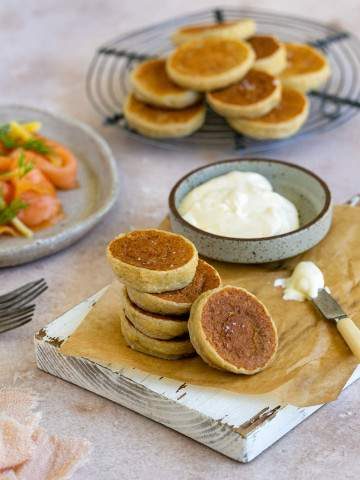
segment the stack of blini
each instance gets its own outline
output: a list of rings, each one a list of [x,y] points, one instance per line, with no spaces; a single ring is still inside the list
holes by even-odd
[[[119,292],[123,297],[122,309],[119,313],[122,334],[129,347],[144,354],[169,360],[175,360],[198,353],[204,361],[212,367],[238,374],[254,374],[266,368],[273,360],[276,354],[278,343],[276,327],[267,309],[254,295],[242,288],[233,286],[220,286],[221,280],[217,271],[203,260],[199,259],[195,246],[183,236],[156,229],[148,229],[135,231],[118,236],[108,244],[107,255],[114,272],[124,285]]]
[[[190,241],[179,235],[155,229],[149,229],[122,234],[114,239],[108,246],[107,255],[114,272],[124,285],[121,293],[123,297],[123,311],[120,312],[122,333],[128,345],[135,350],[154,356],[167,359],[176,359],[192,355],[196,352],[189,338],[188,327],[189,312],[193,303],[203,292],[219,287],[220,278],[216,270],[204,261],[199,260],[196,248]]]
[[[239,133],[258,139],[276,139],[288,137],[296,133],[306,121],[309,109],[308,100],[304,92],[320,87],[330,75],[330,68],[326,57],[313,47],[303,44],[284,44],[272,35],[255,35],[256,25],[251,18],[224,23],[181,27],[171,38],[177,47],[168,57],[149,60],[138,65],[131,73],[132,92],[125,101],[124,114],[129,125],[143,135],[156,138],[179,137],[191,134],[204,124],[206,109],[204,98],[212,109],[225,118],[230,126]]]

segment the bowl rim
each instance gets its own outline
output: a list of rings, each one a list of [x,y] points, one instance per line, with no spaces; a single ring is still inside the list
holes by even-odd
[[[291,236],[309,228],[323,218],[331,206],[332,202],[331,192],[326,182],[315,173],[303,167],[289,162],[263,157],[243,157],[245,158],[222,160],[194,169],[186,174],[178,180],[171,190],[168,199],[169,208],[172,214],[186,227],[214,239],[245,242],[251,242],[268,241]],[[284,165],[291,168],[299,170],[314,178],[318,182],[325,192],[325,202],[323,207],[319,214],[314,219],[295,230],[281,234],[265,237],[247,238],[231,237],[223,236],[205,231],[194,226],[185,220],[180,214],[175,204],[175,195],[178,189],[183,182],[197,172],[213,167],[217,165],[244,162],[259,162],[279,164]]]

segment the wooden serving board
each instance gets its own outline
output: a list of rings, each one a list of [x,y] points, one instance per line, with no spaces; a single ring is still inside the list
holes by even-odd
[[[35,335],[35,353],[38,367],[42,370],[100,395],[177,431],[239,462],[249,462],[271,445],[321,407],[322,405],[303,408],[287,405],[279,405],[271,395],[244,395],[182,383],[167,378],[150,375],[137,369],[124,366],[116,372],[86,359],[62,355],[59,350],[60,344],[71,335],[94,305],[106,291],[106,287],[55,320]],[[360,367],[358,367],[346,386],[351,384],[360,377]]]

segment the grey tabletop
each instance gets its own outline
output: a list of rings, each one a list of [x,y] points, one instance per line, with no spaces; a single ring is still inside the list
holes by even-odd
[[[157,225],[167,212],[167,197],[170,189],[177,179],[191,169],[225,157],[219,153],[199,152],[178,153],[147,146],[127,138],[119,129],[103,126],[86,98],[85,89],[85,73],[94,51],[103,42],[126,31],[185,12],[216,6],[217,2],[210,0],[175,0],[168,2],[157,0],[62,0],[2,0],[0,7],[0,34],[2,49],[0,79],[1,102],[11,101],[44,107],[73,116],[95,127],[109,143],[117,161],[121,186],[117,204],[107,218],[85,238],[66,250],[51,257],[24,266],[0,270],[0,292],[41,277],[45,277],[50,287],[39,301],[34,321],[21,329],[0,335],[0,384],[32,387],[41,394],[44,423],[51,432],[84,436],[93,442],[95,449],[90,462],[75,475],[76,479],[196,479],[265,478],[279,480],[316,478],[321,479],[359,479],[360,471],[359,461],[360,421],[359,406],[360,382],[347,389],[336,402],[326,406],[250,464],[238,464],[181,435],[100,397],[39,371],[35,364],[32,336],[35,331],[109,282],[113,278],[104,256],[104,246],[109,239],[124,229]],[[313,170],[328,182],[336,202],[342,202],[360,190],[360,116],[334,131],[291,144],[266,155],[302,165]],[[360,8],[357,0],[337,2],[305,0],[294,2],[284,0],[241,2],[228,0],[227,4],[260,7],[303,15],[326,22],[334,22],[360,35]]]

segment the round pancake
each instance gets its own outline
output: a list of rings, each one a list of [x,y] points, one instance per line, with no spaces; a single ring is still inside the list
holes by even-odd
[[[167,72],[174,82],[184,87],[199,91],[207,91],[222,88],[241,79],[246,74],[253,64],[255,59],[255,55],[251,47],[247,43],[240,40],[232,39],[224,39],[216,37],[210,37],[204,39],[196,40],[183,44],[170,54],[167,60],[166,66]]]
[[[147,312],[136,305],[130,300],[125,288],[123,290],[123,300],[124,310],[127,317],[137,330],[150,337],[160,339],[170,339],[188,334],[188,330],[187,323],[188,317],[183,317],[166,315],[161,315],[154,313]]]
[[[251,118],[258,117],[264,115],[274,108],[281,101],[281,82],[273,76],[265,72],[251,69],[241,81],[222,89],[207,93],[207,100],[211,107],[219,114],[226,117],[232,117],[236,118],[240,117]]]
[[[217,368],[240,374],[254,374],[266,368],[273,360],[277,350],[278,342],[276,326],[265,306],[253,295],[244,289],[238,287],[226,286],[202,294],[192,307],[189,322],[189,328],[190,338],[197,352],[206,363]]]
[[[297,133],[307,119],[309,110],[309,103],[307,97],[299,91],[293,89],[283,88],[281,101],[277,106],[264,116],[254,119],[239,118],[235,119],[229,118],[228,122],[231,127],[238,132],[247,136],[257,139],[279,139],[288,137]]]
[[[140,291],[154,293],[159,293],[184,287],[193,281],[198,261],[198,253],[192,242],[180,235],[165,231],[154,229],[144,229],[121,234],[110,242],[107,248],[107,257],[114,272],[124,284]]]
[[[254,65],[257,70],[261,70],[273,75],[278,75],[286,66],[287,62],[285,46],[274,36],[267,35],[255,35],[247,40],[250,44],[255,52],[256,58]]]
[[[183,109],[175,109],[163,108],[152,106],[139,100],[132,94],[125,100],[123,112],[129,126],[143,135],[152,138],[174,138],[187,136],[193,133],[201,127],[205,120],[206,110],[204,104],[201,102]]]
[[[183,337],[171,340],[162,340],[149,337],[145,335],[135,328],[126,316],[122,309],[120,313],[121,328],[122,334],[126,342],[132,349],[145,354],[160,358],[172,360],[178,359],[194,355],[195,351],[188,337]]]
[[[284,85],[288,87],[297,89],[304,92],[321,87],[329,77],[331,72],[327,58],[318,50],[308,45],[304,44],[288,43],[286,45],[287,61],[287,67],[281,74],[281,79]]]
[[[221,280],[219,274],[213,267],[203,260],[199,259],[195,275],[192,282],[187,286],[181,289],[158,294],[151,294],[137,291],[131,288],[126,289],[132,302],[142,309],[151,312],[163,315],[182,315],[189,312],[192,304],[200,294],[208,290],[216,288],[220,286]]]
[[[256,30],[256,23],[251,19],[243,19],[235,21],[226,21],[221,23],[194,25],[184,26],[175,31],[171,37],[172,41],[175,45],[180,45],[186,42],[201,38],[213,37],[213,36],[225,38],[245,39],[254,34]]]
[[[137,66],[132,72],[130,78],[134,94],[138,99],[155,106],[171,108],[183,108],[191,105],[199,101],[201,97],[199,93],[188,90],[175,84],[169,77],[166,72],[166,59],[153,59],[144,62]]]

